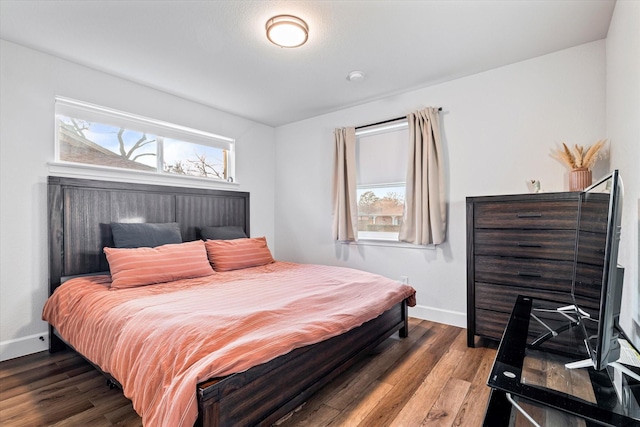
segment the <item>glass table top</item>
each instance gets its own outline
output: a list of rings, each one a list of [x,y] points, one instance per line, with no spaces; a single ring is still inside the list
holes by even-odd
[[[573,414],[587,421],[617,426],[640,426],[640,382],[612,367],[597,372],[593,367],[573,369],[566,368],[564,364],[589,358],[584,342],[582,329],[576,326],[573,318],[555,310],[565,304],[519,296],[508,325],[504,333],[488,383],[490,387],[509,394],[536,413],[536,407],[550,407],[562,414]],[[636,375],[640,374],[640,368],[630,368]]]

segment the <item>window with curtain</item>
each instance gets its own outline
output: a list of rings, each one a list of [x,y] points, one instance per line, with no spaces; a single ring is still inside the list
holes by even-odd
[[[178,125],[65,98],[58,97],[55,104],[56,124],[56,161],[79,163],[88,165],[164,174],[192,176],[234,182],[234,149],[235,143],[233,139]]]
[[[407,167],[409,133],[407,120],[400,120],[393,123],[372,127],[367,127],[356,131],[356,170],[358,233],[358,240],[375,240],[398,241],[399,231],[403,218]]]

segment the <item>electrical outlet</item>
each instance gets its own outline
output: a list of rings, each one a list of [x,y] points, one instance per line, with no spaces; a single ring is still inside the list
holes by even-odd
[[[400,283],[404,284],[408,284],[409,283],[408,276],[400,276]]]

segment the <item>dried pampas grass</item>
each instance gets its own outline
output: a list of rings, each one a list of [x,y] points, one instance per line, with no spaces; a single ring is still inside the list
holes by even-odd
[[[596,162],[601,156],[600,150],[602,149],[606,142],[604,139],[597,142],[597,143],[587,148],[575,144],[572,151],[565,143],[562,143],[562,148],[559,148],[552,150],[552,156],[559,160],[572,170],[583,168],[590,169],[594,166]]]

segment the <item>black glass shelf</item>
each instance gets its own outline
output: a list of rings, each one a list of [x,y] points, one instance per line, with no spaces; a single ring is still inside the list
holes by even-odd
[[[573,369],[566,368],[564,364],[589,358],[583,339],[583,333],[571,315],[561,314],[556,309],[566,304],[551,301],[519,296],[500,344],[488,384],[493,389],[485,420],[485,426],[506,426],[513,422],[515,407],[507,399],[507,395],[520,406],[531,408],[532,416],[541,425],[551,425],[544,421],[562,414],[567,425],[571,425],[569,419],[584,420],[580,425],[640,426],[640,382],[611,367],[598,371],[592,367]],[[640,368],[629,368],[634,372],[640,375]],[[557,413],[550,415],[544,411]]]

